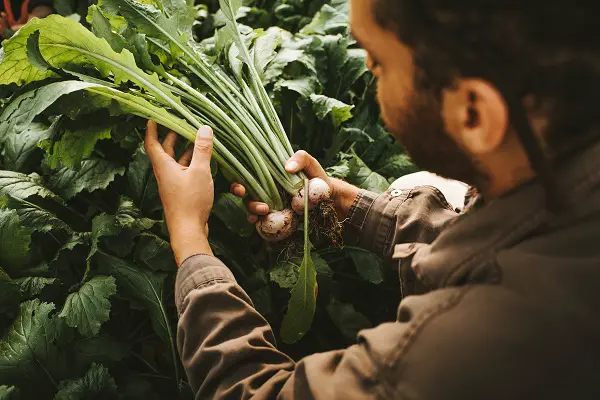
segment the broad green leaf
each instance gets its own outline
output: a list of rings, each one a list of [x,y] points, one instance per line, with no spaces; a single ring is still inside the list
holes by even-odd
[[[384,177],[373,171],[356,155],[352,155],[348,164],[350,171],[349,175],[346,177],[349,182],[363,189],[369,190],[377,193],[381,193],[385,191],[389,188],[389,182]]]
[[[27,277],[15,279],[14,281],[18,288],[22,297],[25,299],[30,299],[39,295],[46,286],[51,285],[56,281],[56,278],[40,277]]]
[[[29,23],[30,29],[40,30],[39,49],[43,57],[52,67],[60,69],[78,69],[92,67],[96,68],[103,77],[112,76],[116,84],[131,82],[153,94],[158,99],[175,108],[183,109],[181,101],[162,85],[156,74],[150,75],[146,73],[137,66],[133,55],[128,49],[123,49],[120,53],[116,53],[105,39],[99,38],[80,24],[67,18],[56,15],[52,15],[43,19],[35,19]],[[30,64],[19,59],[18,63],[20,68],[24,70],[35,68]],[[12,60],[8,52],[1,66]],[[1,80],[0,83],[7,84],[13,81]],[[3,71],[0,67],[0,77]]]
[[[249,237],[254,233],[255,229],[253,225],[247,221],[248,213],[242,199],[230,193],[223,193],[217,200],[214,205],[213,210],[214,214],[233,232],[243,237]]]
[[[315,57],[301,49],[293,48],[283,47],[266,67],[263,79],[266,84],[277,80],[282,74],[287,66],[291,63],[297,62],[304,66],[311,74],[316,75]]]
[[[5,207],[16,210],[23,226],[32,230],[46,233],[55,230],[71,233],[72,229],[64,222],[58,218],[51,212],[37,205],[26,200],[16,198],[9,196],[0,197],[0,208]]]
[[[293,288],[297,281],[299,276],[299,270],[302,260],[298,258],[291,260],[280,262],[273,267],[269,272],[269,277],[271,281],[277,283],[282,288],[290,289]],[[324,275],[330,277],[334,274],[326,261],[316,252],[311,252],[311,257],[316,271],[318,275]]]
[[[31,241],[31,230],[22,226],[19,219],[18,213],[14,210],[0,209],[0,265],[10,274],[14,276],[17,271],[27,266],[29,252],[29,248]]]
[[[277,54],[275,50],[281,41],[281,32],[277,29],[270,29],[265,33],[257,37],[251,50],[250,55],[253,58],[255,67],[259,75],[264,83],[264,75],[267,65],[274,59]]]
[[[89,126],[76,131],[67,130],[59,140],[53,143],[52,147],[48,153],[47,161],[50,167],[54,169],[58,168],[62,166],[69,168],[79,168],[81,164],[81,160],[90,156],[96,144],[100,140],[111,138],[111,127],[103,126]]]
[[[88,257],[88,261],[97,251],[100,238],[104,237],[108,237],[117,235],[124,229],[119,223],[114,215],[104,214],[100,214],[93,219],[92,224],[92,243],[90,251]]]
[[[101,238],[107,239],[113,237],[119,236],[105,245],[110,248],[112,253],[115,253],[120,256],[125,256],[130,252],[134,244],[134,239],[140,232],[151,228],[157,222],[150,219],[141,217],[140,213],[131,200],[123,196],[121,199],[116,215],[102,214],[95,217],[92,222],[91,250],[88,256],[88,260],[95,254],[98,248]]]
[[[125,48],[129,48],[127,41],[120,35],[113,31],[112,27],[108,19],[103,14],[99,7],[96,5],[91,5],[88,10],[87,20],[91,25],[92,32],[99,38],[104,38],[115,52],[120,52]]]
[[[19,399],[19,393],[18,389],[14,386],[0,385],[0,400],[15,400]]]
[[[26,173],[31,171],[39,165],[39,157],[33,157],[37,154],[41,155],[42,151],[38,147],[38,143],[51,137],[56,133],[60,120],[56,119],[50,126],[42,123],[32,122],[25,130],[8,135],[4,143],[4,164],[7,169]]]
[[[4,55],[0,64],[0,84],[5,85],[13,83],[20,85],[30,82],[42,80],[55,74],[49,70],[41,71],[29,63],[27,53],[27,40],[31,34],[39,28],[38,20],[33,20],[20,29],[13,37],[3,42]],[[3,132],[2,126],[0,124],[0,132]]]
[[[344,33],[348,32],[348,15],[329,5],[325,4],[315,15],[310,23],[301,29],[300,33],[307,34],[319,34],[323,35],[327,34]]]
[[[49,385],[48,376],[52,376],[59,367],[58,350],[55,341],[61,332],[55,316],[49,315],[54,309],[54,304],[41,302],[37,299],[21,303],[19,314],[0,341],[0,374],[5,382],[36,382],[36,385]]]
[[[83,284],[76,292],[69,294],[61,311],[59,317],[64,318],[68,326],[78,329],[81,335],[88,337],[97,335],[103,323],[109,319],[110,305],[109,297],[116,294],[116,289],[115,278],[108,276],[96,276]]]
[[[142,144],[140,145],[128,167],[126,176],[128,184],[127,190],[129,195],[140,209],[148,213],[152,213],[162,209],[158,191],[158,187],[151,163]]]
[[[284,342],[289,343],[294,343],[303,337],[311,326],[316,309],[317,287],[317,282],[316,278],[317,274],[311,253],[312,244],[309,239],[309,213],[304,213],[304,222],[303,226],[304,234],[304,252],[301,264],[298,273],[298,279],[292,290],[287,311],[283,319],[280,333]],[[308,191],[308,179],[304,179],[304,188],[306,194]],[[305,196],[304,203],[306,210],[308,207],[308,196]]]
[[[117,175],[124,175],[125,168],[107,160],[96,158],[91,158],[83,161],[79,170],[75,170],[64,167],[54,173],[49,179],[48,184],[51,188],[67,200],[72,198],[84,190],[90,192],[100,189],[106,189],[111,182],[115,179]]]
[[[136,27],[139,32],[153,37],[171,42],[181,42],[180,36],[184,29],[180,30],[178,25],[179,21],[175,18],[170,18],[154,6],[150,4],[146,4],[133,0],[100,0],[98,4],[101,9],[105,12],[114,15],[122,15],[126,19],[128,24]]]
[[[381,166],[377,171],[378,174],[389,177],[398,178],[404,175],[416,172],[418,171],[418,167],[412,162],[410,158],[406,153],[395,152],[390,155],[382,158],[378,164]]]
[[[345,337],[350,340],[356,340],[358,332],[361,330],[371,328],[372,324],[365,315],[355,310],[353,304],[343,303],[333,299],[327,307],[327,311],[332,321]]]
[[[101,270],[105,271],[116,278],[117,285],[120,294],[132,301],[144,307],[148,312],[150,316],[153,328],[160,338],[173,349],[176,349],[172,330],[164,302],[164,275],[148,271],[137,267],[119,258],[111,256],[99,250],[94,257],[95,262]]]
[[[116,383],[104,366],[94,363],[82,378],[62,383],[55,397],[55,400],[74,400],[103,399],[114,398],[118,397],[118,393]]]
[[[94,84],[76,81],[66,81],[60,82],[52,83],[24,93],[10,102],[0,115],[0,145],[13,135],[19,135],[24,133],[29,127],[35,117],[54,103],[62,96],[91,87],[96,86]],[[0,66],[0,84],[9,84],[2,72],[2,68],[7,62],[3,62]]]
[[[333,275],[333,271],[329,266],[329,265],[325,259],[323,259],[319,253],[312,251],[311,255],[316,272],[320,275],[323,275],[331,277]]]
[[[132,200],[124,196],[122,196],[120,200],[116,215],[114,216],[122,228],[130,228],[139,231],[150,229],[157,221],[148,218],[142,217],[139,209],[135,205]]]
[[[178,31],[186,33],[187,37],[191,37],[191,29],[194,22],[195,9],[191,5],[193,2],[182,0],[163,0],[159,2],[166,15],[177,20]]]
[[[23,200],[35,195],[46,198],[50,198],[62,204],[64,201],[58,196],[49,190],[44,186],[41,178],[38,174],[34,173],[27,175],[21,173],[10,171],[0,170],[0,196],[7,195],[16,199]]]
[[[354,264],[359,275],[364,279],[373,284],[379,284],[383,282],[383,267],[381,261],[381,259],[374,254],[366,250],[353,247],[347,247],[346,250],[349,254]]]
[[[366,53],[365,49],[356,48],[347,50],[347,58],[343,67],[341,80],[342,86],[340,90],[340,94],[344,93],[351,88],[352,85],[362,76],[368,72],[368,69],[366,65]]]
[[[313,104],[313,110],[319,120],[322,120],[329,115],[336,130],[339,128],[342,123],[352,118],[352,110],[355,106],[346,104],[334,98],[328,97],[323,95],[311,94],[310,98]]]
[[[6,314],[12,316],[15,311],[19,308],[20,297],[20,293],[17,285],[8,275],[1,267],[0,270],[0,314]]]
[[[275,90],[278,90],[283,87],[300,94],[301,97],[305,98],[309,98],[314,92],[318,84],[318,83],[314,77],[301,77],[299,78],[280,81],[276,82]]]
[[[142,233],[139,238],[135,251],[134,260],[144,264],[154,271],[175,271],[177,267],[175,261],[173,252],[169,243],[156,235],[149,233]]]
[[[298,280],[298,269],[297,265],[293,263],[288,261],[284,261],[277,264],[270,270],[269,275],[270,280],[278,284],[280,288],[291,289],[294,287]]]
[[[311,325],[316,308],[316,290],[317,286],[316,275],[316,271],[311,256],[303,258],[299,271],[298,279],[292,290],[287,312],[284,317],[281,328],[281,336],[284,342],[289,343],[293,343],[297,341],[305,335]]]

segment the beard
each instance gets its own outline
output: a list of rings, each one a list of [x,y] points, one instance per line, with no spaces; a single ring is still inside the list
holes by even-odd
[[[398,140],[415,164],[420,168],[446,178],[457,180],[478,187],[486,182],[486,175],[478,168],[473,160],[463,151],[459,147],[446,131],[443,120],[441,103],[433,90],[421,89],[414,92],[410,97],[406,110],[398,110],[389,116],[387,125],[394,137]]]

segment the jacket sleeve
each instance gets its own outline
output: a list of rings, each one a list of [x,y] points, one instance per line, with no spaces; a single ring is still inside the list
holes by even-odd
[[[398,321],[359,332],[357,344],[341,350],[311,355],[296,363],[276,348],[274,334],[268,324],[252,306],[251,300],[237,284],[228,269],[214,257],[197,255],[183,263],[177,279],[177,304],[180,315],[177,339],[179,351],[190,383],[197,399],[255,399],[307,400],[404,398],[408,399],[433,398],[453,399],[488,398],[490,387],[497,387],[497,377],[506,374],[503,396],[493,398],[511,398],[512,387],[508,383],[520,384],[519,374],[528,372],[519,366],[528,358],[506,356],[507,351],[515,355],[528,353],[533,337],[518,337],[512,327],[533,323],[536,314],[520,308],[514,294],[492,285],[477,285],[437,290],[421,296],[411,296],[403,300],[398,310]]]
[[[361,247],[378,255],[385,261],[391,261],[394,245],[401,243],[430,243],[436,238],[446,225],[456,218],[458,214],[446,200],[443,194],[436,188],[432,186],[419,186],[409,190],[391,189],[380,195],[364,190],[359,193],[352,206],[345,222],[344,235],[345,243]]]

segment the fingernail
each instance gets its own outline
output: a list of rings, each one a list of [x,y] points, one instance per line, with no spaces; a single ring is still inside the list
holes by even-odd
[[[205,138],[207,139],[212,138],[212,129],[208,126],[204,125],[206,126],[203,126],[199,129],[198,134],[201,138]]]
[[[259,205],[261,206],[257,206],[257,212],[262,213],[267,213],[269,209],[268,210],[268,206],[264,205]]]
[[[286,170],[291,171],[296,171],[298,167],[298,163],[295,161],[288,161],[286,164]]]

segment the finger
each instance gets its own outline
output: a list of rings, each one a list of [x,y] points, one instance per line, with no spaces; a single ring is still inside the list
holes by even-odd
[[[191,147],[190,148],[186,150],[182,156],[180,158],[178,162],[181,166],[187,167],[189,166],[192,159],[194,149],[195,148]]]
[[[326,177],[326,173],[317,160],[305,151],[301,150],[297,152],[286,162],[285,167],[286,171],[291,173],[295,173],[300,171],[304,171],[309,178],[313,178],[317,177],[322,178]]]
[[[266,204],[261,202],[257,202],[251,201],[248,205],[248,209],[250,213],[258,215],[267,215],[269,212],[269,206]]]
[[[158,139],[158,127],[155,121],[148,121],[147,125],[146,134],[144,142],[145,149],[154,167],[158,163],[160,159],[166,156],[166,155]]]
[[[252,214],[247,217],[248,222],[250,222],[252,224],[256,223],[258,221],[258,217],[259,216],[255,215]]]
[[[178,135],[174,132],[172,131],[171,130],[163,141],[162,145],[163,149],[170,157],[174,157],[175,155],[175,147],[178,137]]]
[[[205,125],[198,130],[194,146],[192,159],[190,164],[190,168],[193,169],[210,168],[210,161],[212,156],[213,142],[213,133],[210,127]]]
[[[238,197],[244,197],[246,192],[245,188],[243,185],[236,183],[232,183],[230,187],[230,189],[231,193]]]

